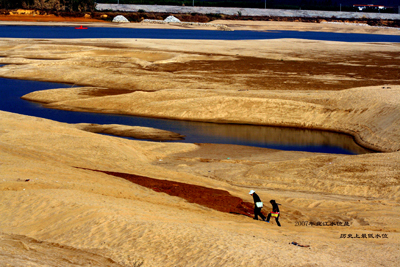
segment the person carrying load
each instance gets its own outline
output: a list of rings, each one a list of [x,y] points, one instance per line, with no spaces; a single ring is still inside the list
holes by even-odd
[[[269,222],[271,217],[275,217],[276,222],[279,227],[281,226],[281,225],[278,219],[279,219],[280,213],[278,205],[281,205],[277,203],[276,204],[275,200],[270,200],[270,202],[272,205],[272,211],[268,214],[266,222],[270,223]]]
[[[261,210],[263,206],[263,204],[260,199],[260,197],[256,194],[254,190],[252,190],[248,193],[253,196],[254,204],[255,204],[254,211],[254,220],[258,220],[258,216],[260,216],[263,221],[267,221],[266,220],[265,216],[261,213]]]

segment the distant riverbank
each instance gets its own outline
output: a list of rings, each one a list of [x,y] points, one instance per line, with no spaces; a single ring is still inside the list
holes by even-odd
[[[328,18],[351,19],[369,19],[400,20],[400,14],[378,13],[356,12],[327,11],[305,10],[274,9],[241,8],[227,7],[213,7],[191,6],[178,6],[156,5],[140,5],[118,4],[102,4],[98,3],[96,6],[96,10],[101,11],[114,11],[135,12],[142,11],[149,12],[184,13],[215,14],[233,15],[242,16],[263,16],[286,17],[318,18]]]

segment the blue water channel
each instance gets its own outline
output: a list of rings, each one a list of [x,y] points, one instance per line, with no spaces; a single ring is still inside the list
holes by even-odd
[[[372,152],[356,144],[351,136],[332,132],[279,127],[208,123],[170,120],[131,116],[68,111],[44,108],[41,104],[31,102],[23,100],[19,97],[34,91],[59,88],[69,88],[73,85],[56,83],[0,78],[0,110],[21,114],[49,119],[67,123],[86,123],[109,124],[118,124],[134,126],[152,127],[179,133],[186,136],[185,140],[180,142],[197,143],[209,143],[232,144],[261,147],[285,150],[343,154],[360,154]]]
[[[279,127],[208,123],[170,120],[118,115],[66,111],[44,108],[40,104],[22,100],[20,97],[31,92],[40,90],[71,87],[72,85],[56,83],[10,79],[0,78],[0,110],[27,115],[45,118],[62,122],[73,123],[121,124],[135,126],[152,127],[175,132],[187,136],[182,142],[197,143],[209,143],[232,144],[262,147],[284,150],[345,154],[358,154],[369,153],[372,152],[356,144],[351,136],[332,132]],[[288,38],[354,42],[400,42],[400,36],[317,32],[275,31],[262,32],[252,31],[234,31],[230,32],[220,31],[190,30],[140,29],[96,27],[90,27],[86,30],[77,30],[73,27],[47,26],[0,26],[0,38],[76,38],[151,38],[166,39],[243,40]]]
[[[110,27],[89,27],[84,30],[78,30],[73,27],[59,26],[18,26],[8,25],[6,26],[0,26],[0,37],[5,38],[16,38],[67,39],[92,38],[138,38],[161,39],[180,39],[213,40],[251,40],[270,39],[293,38],[313,40],[353,42],[400,42],[400,35],[357,34],[353,33],[312,32],[302,31],[222,31],[200,30],[170,29],[141,29]]]

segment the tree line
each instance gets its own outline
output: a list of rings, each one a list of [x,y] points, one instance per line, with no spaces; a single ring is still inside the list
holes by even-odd
[[[95,9],[95,0],[0,0],[0,8],[7,9],[16,9],[20,8],[27,9],[53,10],[60,11],[68,11],[72,12],[75,11],[79,12],[94,11]]]

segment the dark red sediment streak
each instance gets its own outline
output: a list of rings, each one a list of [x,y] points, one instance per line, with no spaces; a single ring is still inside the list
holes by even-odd
[[[228,191],[184,183],[166,180],[162,180],[148,177],[125,173],[114,172],[97,170],[82,168],[83,169],[100,172],[125,179],[136,184],[149,188],[157,192],[162,192],[172,196],[176,196],[184,199],[191,203],[195,203],[218,211],[254,217],[254,203],[245,202],[240,198],[231,195]]]

